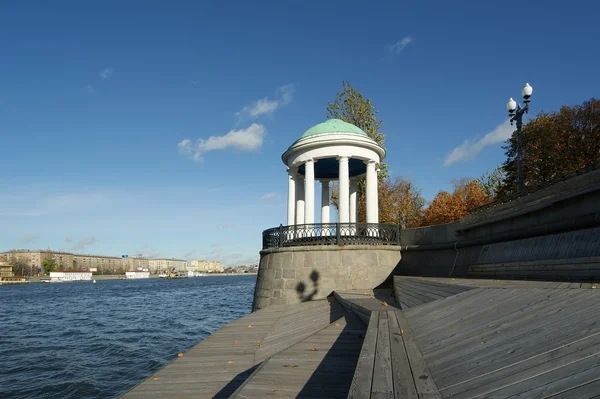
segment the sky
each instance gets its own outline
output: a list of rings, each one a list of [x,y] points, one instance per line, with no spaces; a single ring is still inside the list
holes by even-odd
[[[520,90],[527,81],[533,86],[530,117],[600,95],[598,30],[600,3],[589,0],[564,2],[541,0],[506,3],[475,1],[176,1],[26,1],[0,3],[0,251],[16,248],[40,248],[118,256],[125,254],[188,259],[213,259],[234,266],[258,261],[262,231],[286,222],[287,174],[280,155],[308,128],[325,120],[326,107],[347,80],[373,103],[383,124],[390,174],[413,180],[429,201],[441,190],[452,190],[452,179],[475,178],[505,161],[503,142],[511,133],[505,105],[510,96],[520,101]]]

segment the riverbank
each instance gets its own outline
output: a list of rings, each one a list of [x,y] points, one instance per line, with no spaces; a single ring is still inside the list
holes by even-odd
[[[139,279],[126,279],[124,275],[93,275],[92,280],[100,281],[111,280],[120,280],[135,281]],[[256,276],[258,273],[213,273],[192,277],[186,277],[184,278],[207,277],[235,276],[253,275]],[[25,277],[28,281],[22,283],[37,283],[48,282],[51,280],[46,276],[42,277],[38,276],[34,276],[30,277]],[[149,279],[156,279],[160,278],[159,275],[150,275]]]

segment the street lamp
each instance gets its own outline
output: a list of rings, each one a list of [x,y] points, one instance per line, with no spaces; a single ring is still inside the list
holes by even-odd
[[[509,113],[511,126],[512,126],[514,121],[516,121],[517,131],[517,176],[518,182],[517,189],[519,194],[521,194],[523,190],[522,161],[522,118],[525,113],[528,113],[530,98],[534,89],[527,82],[522,91],[523,100],[526,105],[523,107],[514,100],[510,98],[506,106]]]

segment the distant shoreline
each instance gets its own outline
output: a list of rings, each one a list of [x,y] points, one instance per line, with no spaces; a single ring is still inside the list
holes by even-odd
[[[126,279],[124,275],[93,275],[91,280],[96,280],[100,281],[105,280],[146,280],[144,279]],[[215,273],[205,274],[200,276],[188,277],[184,277],[187,278],[207,277],[228,276],[238,276],[251,275],[255,276],[258,274],[255,272],[253,273]],[[33,277],[25,277],[28,279],[27,283],[40,283],[48,281],[49,283],[49,277],[39,277],[35,276]],[[156,279],[161,278],[157,275],[150,275],[149,279]],[[81,281],[71,281],[74,282],[85,282],[89,280],[83,280]]]

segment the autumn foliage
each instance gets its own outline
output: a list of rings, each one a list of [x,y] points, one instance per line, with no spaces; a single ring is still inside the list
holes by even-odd
[[[454,192],[450,193],[446,191],[439,192],[424,212],[420,224],[422,226],[441,224],[454,222],[469,214],[472,209],[489,203],[492,199],[488,196],[480,183],[475,180],[462,180],[455,184]]]
[[[549,113],[543,112],[523,126],[522,132],[523,142],[523,175],[525,187],[533,188],[561,177],[578,170],[596,166],[600,161],[600,100],[592,98],[581,105],[561,107],[560,111]],[[511,194],[516,191],[517,179],[517,136],[515,132],[505,145],[507,160],[502,167],[507,174],[502,186],[501,194]]]

